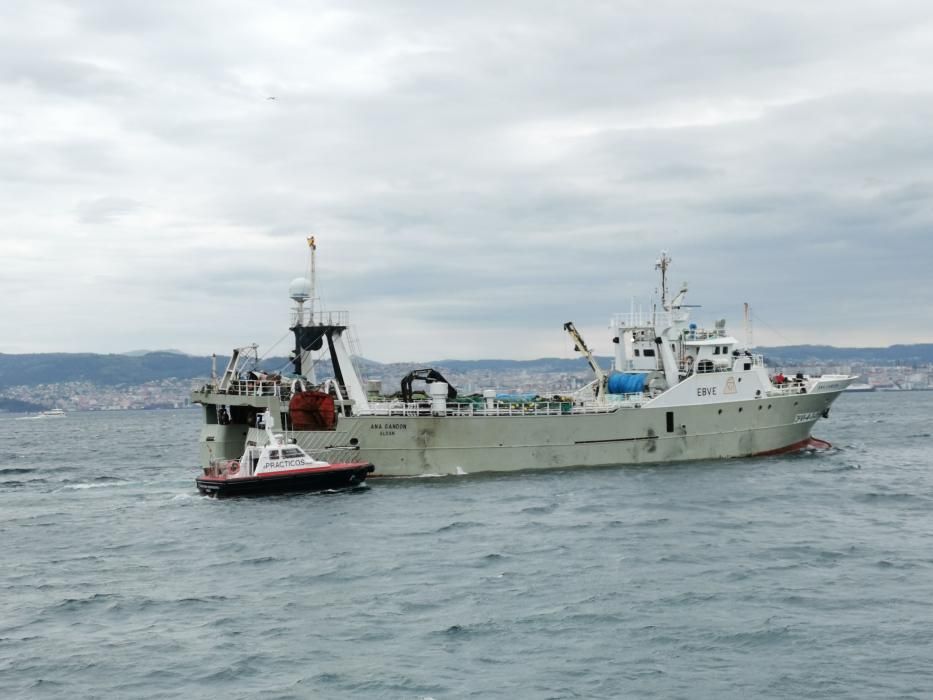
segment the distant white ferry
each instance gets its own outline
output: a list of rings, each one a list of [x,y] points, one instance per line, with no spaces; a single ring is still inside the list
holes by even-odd
[[[872,385],[867,383],[853,383],[844,390],[847,392],[872,392],[877,389]]]
[[[663,252],[655,267],[661,272],[660,301],[652,310],[615,316],[609,325],[615,353],[613,370],[603,371],[571,322],[563,325],[594,372],[594,381],[570,396],[506,396],[490,388],[480,395],[462,396],[433,368],[408,374],[397,396],[369,396],[353,362],[347,337],[348,313],[315,310],[315,244],[311,238],[309,277],[292,280],[289,294],[295,304],[289,325],[295,339],[291,375],[271,375],[256,370],[257,345],[235,349],[224,374],[193,393],[192,400],[205,408],[200,440],[202,467],[216,459],[237,459],[249,445],[262,445],[264,437],[255,417],[268,409],[301,447],[332,462],[372,462],[376,476],[410,476],[675,462],[773,454],[829,444],[811,438],[812,427],[856,377],[845,375],[770,377],[762,357],[739,346],[720,320],[709,330],[690,322],[686,284],[671,298],[666,277],[671,259]],[[317,363],[329,357],[335,379],[318,382],[315,372]],[[424,382],[424,399],[419,400],[411,388],[414,381]]]
[[[17,420],[30,420],[50,418],[63,418],[67,416],[64,410],[59,408],[55,408],[46,410],[34,415],[21,416]]]

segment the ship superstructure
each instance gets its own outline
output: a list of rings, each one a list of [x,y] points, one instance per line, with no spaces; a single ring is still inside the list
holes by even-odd
[[[810,446],[812,427],[855,377],[842,375],[771,377],[761,356],[741,346],[720,320],[707,330],[691,322],[685,283],[672,298],[666,281],[671,259],[663,252],[656,265],[661,275],[660,300],[648,311],[634,310],[611,318],[610,329],[615,351],[612,369],[602,370],[571,321],[563,326],[595,372],[593,381],[570,396],[549,398],[504,396],[492,388],[473,396],[461,396],[437,370],[421,369],[403,380],[402,392],[392,397],[369,395],[352,359],[348,312],[323,312],[315,296],[315,240],[310,238],[310,277],[294,279],[289,289],[293,307],[290,326],[294,339],[290,372],[272,376],[253,369],[256,346],[235,349],[224,374],[192,394],[192,400],[203,405],[205,421],[201,433],[201,464],[239,457],[250,443],[262,444],[256,416],[268,410],[304,450],[330,462],[373,462],[378,477],[655,463],[766,455]],[[318,382],[316,367],[329,360],[334,378]],[[412,381],[424,382],[424,399],[414,397]]]

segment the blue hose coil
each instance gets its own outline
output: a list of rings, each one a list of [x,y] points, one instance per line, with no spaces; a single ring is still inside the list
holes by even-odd
[[[643,392],[648,377],[648,373],[614,373],[609,376],[608,383],[608,392],[611,394],[637,394]]]

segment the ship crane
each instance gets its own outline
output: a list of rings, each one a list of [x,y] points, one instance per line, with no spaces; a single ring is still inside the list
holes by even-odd
[[[575,349],[583,355],[596,376],[595,399],[600,399],[606,394],[608,383],[608,377],[598,363],[576,328],[572,322],[566,322],[563,327],[568,333],[574,341]]]

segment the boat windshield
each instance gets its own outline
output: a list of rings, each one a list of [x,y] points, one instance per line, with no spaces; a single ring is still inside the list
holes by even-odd
[[[303,456],[299,450],[294,448],[289,448],[291,449],[286,449],[282,450],[282,457],[286,459],[291,458],[299,458]]]

